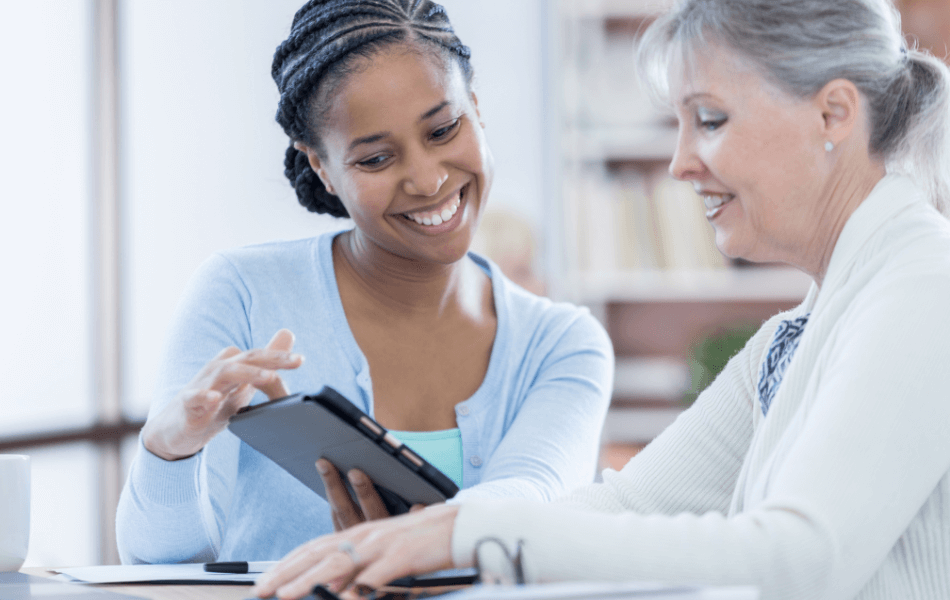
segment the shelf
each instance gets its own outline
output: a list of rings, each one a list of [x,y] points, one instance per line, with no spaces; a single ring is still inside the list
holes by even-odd
[[[614,399],[646,398],[674,403],[681,401],[690,386],[690,374],[688,365],[682,360],[668,357],[645,357],[629,358],[625,357],[616,359],[613,393]]]
[[[645,123],[641,125],[605,128],[579,127],[573,132],[566,133],[565,139],[570,141],[578,159],[588,161],[629,162],[670,162],[676,146],[677,134],[676,127],[661,123]]]
[[[576,274],[568,280],[572,282],[566,289],[579,290],[576,300],[582,304],[620,302],[730,301],[798,301],[805,297],[812,282],[811,278],[796,269],[788,267],[744,267],[704,271],[643,271]]]
[[[650,442],[675,420],[685,410],[682,406],[668,408],[612,408],[608,411],[601,439],[603,444],[645,444]]]
[[[592,19],[651,19],[671,5],[671,0],[575,0],[567,3],[574,17]]]

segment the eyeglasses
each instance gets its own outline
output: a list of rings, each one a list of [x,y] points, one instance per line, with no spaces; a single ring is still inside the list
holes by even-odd
[[[498,538],[490,537],[478,540],[473,551],[473,562],[479,581],[484,585],[510,585],[515,584],[520,585],[525,583],[522,560],[524,541],[518,539],[513,555],[509,550],[504,541]],[[506,573],[498,573],[482,568],[482,547],[487,544],[497,546],[501,551],[507,564]]]

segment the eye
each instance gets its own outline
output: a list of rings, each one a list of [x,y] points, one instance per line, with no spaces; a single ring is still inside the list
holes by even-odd
[[[699,127],[707,131],[714,131],[721,127],[727,120],[724,118],[717,119],[699,119]]]
[[[727,121],[727,117],[723,113],[700,108],[696,114],[697,124],[699,128],[710,132],[717,130]]]
[[[447,137],[457,128],[461,120],[461,116],[454,121],[448,125],[442,127],[432,132],[431,137],[436,140],[441,140]]]
[[[361,166],[369,168],[373,168],[378,167],[384,164],[390,157],[390,155],[380,154],[382,155],[377,155],[362,161],[358,161],[357,164]]]

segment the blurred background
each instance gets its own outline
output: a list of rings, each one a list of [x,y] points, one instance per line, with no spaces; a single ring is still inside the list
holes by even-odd
[[[0,217],[0,332],[0,452],[30,454],[33,464],[32,532],[27,566],[72,566],[115,563],[114,511],[137,435],[148,409],[165,331],[184,285],[202,260],[218,249],[271,240],[311,237],[342,223],[302,210],[281,171],[286,138],[273,119],[278,94],[269,74],[273,51],[285,37],[300,0],[5,0],[0,3],[0,119],[3,210]],[[476,245],[528,290],[588,306],[612,334],[618,361],[613,402],[603,436],[602,466],[621,465],[677,416],[764,318],[801,300],[809,279],[778,265],[747,265],[725,260],[717,251],[692,187],[672,181],[665,172],[675,141],[671,118],[649,104],[632,73],[632,50],[638,31],[662,9],[663,0],[442,0],[461,39],[472,48],[479,102],[497,168],[491,203]],[[903,0],[904,31],[943,58],[950,35],[950,0]]]

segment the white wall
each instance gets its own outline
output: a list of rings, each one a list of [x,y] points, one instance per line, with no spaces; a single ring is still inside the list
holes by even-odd
[[[92,420],[90,364],[88,200],[89,196],[88,125],[89,117],[88,84],[90,52],[89,14],[87,2],[34,1],[0,3],[0,173],[0,378],[0,436],[52,427],[88,424]]]
[[[301,207],[283,174],[283,158],[288,140],[274,119],[278,94],[269,72],[274,48],[285,38],[300,0],[135,0],[121,3],[123,74],[125,184],[123,194],[126,211],[124,272],[127,281],[124,325],[126,334],[125,375],[131,413],[143,416],[149,404],[166,329],[183,288],[197,266],[215,250],[264,241],[310,237],[338,224],[332,218],[311,214]]]
[[[544,0],[442,0],[460,40],[471,48],[476,90],[488,140],[496,161],[496,170],[492,202],[518,212],[532,223],[540,235],[545,209],[542,197],[544,186],[544,95],[542,73],[544,39],[543,22]]]

